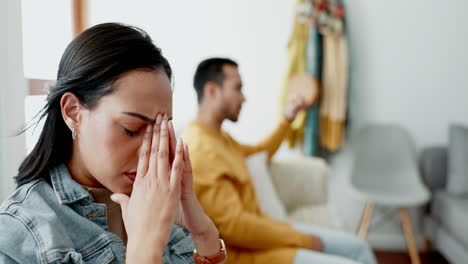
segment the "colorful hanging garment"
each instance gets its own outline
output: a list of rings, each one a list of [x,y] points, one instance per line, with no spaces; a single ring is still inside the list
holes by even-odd
[[[300,23],[296,17],[294,27],[288,46],[289,63],[285,80],[284,80],[280,98],[280,114],[283,115],[286,107],[288,95],[288,86],[290,78],[297,73],[302,73],[306,72],[306,48],[308,37],[308,27],[305,23]],[[294,147],[296,141],[302,139],[304,135],[304,131],[306,116],[306,112],[304,111],[299,113],[293,122],[289,133],[288,134],[287,139],[290,147]],[[305,0],[297,0],[297,6],[301,5]]]
[[[322,68],[322,48],[321,37],[317,27],[315,24],[311,24],[309,29],[309,33],[308,42],[306,50],[306,64],[307,72],[312,76],[317,79],[320,83]],[[304,153],[309,156],[315,156],[318,147],[319,123],[319,104],[316,104],[307,111],[307,115],[305,128],[304,133]]]
[[[328,19],[329,28],[325,28],[321,32],[323,36],[323,55],[322,92],[320,111],[320,145],[326,150],[332,152],[338,150],[342,143],[344,135],[344,128],[347,106],[348,65],[347,49],[343,21],[343,8],[341,4],[336,7],[336,13],[333,13]]]
[[[344,135],[344,128],[347,106],[347,94],[348,62],[344,29],[344,8],[341,0],[321,0],[315,1],[297,0],[298,14],[295,19],[293,32],[288,47],[289,60],[288,69],[281,94],[280,109],[282,114],[285,110],[288,94],[288,89],[291,89],[290,83],[291,77],[296,76],[300,73],[306,73],[321,82],[321,98],[320,102],[307,111],[300,112],[293,123],[288,138],[289,146],[293,147],[298,140],[304,140],[304,151],[306,155],[315,155],[317,148],[317,137],[322,148],[330,152],[334,152],[341,146]]]

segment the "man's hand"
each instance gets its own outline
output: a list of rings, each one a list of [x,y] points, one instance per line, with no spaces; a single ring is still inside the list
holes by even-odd
[[[285,111],[284,116],[288,121],[293,121],[295,118],[298,112],[299,112],[306,109],[306,106],[304,100],[297,95],[294,95],[290,97],[288,101],[288,104]]]
[[[314,251],[322,252],[324,249],[324,245],[321,239],[317,236],[311,235],[311,241],[312,241],[311,245],[312,245],[310,249]]]

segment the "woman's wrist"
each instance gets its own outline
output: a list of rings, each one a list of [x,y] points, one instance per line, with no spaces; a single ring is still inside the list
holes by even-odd
[[[146,244],[143,248],[142,243],[138,243],[133,241],[129,239],[127,244],[126,257],[126,264],[143,263],[162,263],[162,259],[163,253],[164,248],[158,245],[150,246]]]
[[[127,253],[125,263],[128,264],[145,264],[162,263],[162,254],[142,254],[142,253],[147,250],[140,250],[140,252],[131,252],[127,251]]]
[[[220,247],[219,237],[219,233],[215,225],[210,221],[211,224],[209,226],[205,231],[197,234],[192,234],[193,241],[198,254],[202,256],[211,256],[216,254],[220,252],[221,248]]]
[[[136,254],[132,255],[127,255],[125,262],[127,264],[151,264],[155,263],[159,264],[162,263],[162,256],[144,256]]]

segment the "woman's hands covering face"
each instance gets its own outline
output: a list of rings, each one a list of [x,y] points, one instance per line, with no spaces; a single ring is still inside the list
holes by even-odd
[[[216,227],[200,206],[193,189],[193,179],[188,147],[180,140],[176,140],[172,121],[168,120],[167,115],[158,114],[155,123],[147,126],[140,151],[137,173],[132,192],[130,197],[123,194],[113,194],[112,199],[121,205],[122,215],[128,238],[127,253],[127,261],[133,258],[139,261],[154,261],[162,258],[162,253],[167,244],[174,223],[184,227],[191,233],[197,247],[204,248],[196,241],[205,241],[209,238],[215,242],[210,248],[214,247],[213,252],[220,249],[217,243],[218,233]]]

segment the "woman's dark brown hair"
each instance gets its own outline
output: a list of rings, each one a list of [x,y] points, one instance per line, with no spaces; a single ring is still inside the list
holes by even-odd
[[[136,27],[115,23],[107,23],[97,25],[88,29],[75,38],[67,47],[61,59],[57,77],[57,82],[50,88],[46,104],[39,114],[37,122],[45,118],[45,122],[37,143],[31,153],[27,156],[19,167],[18,174],[15,178],[17,185],[20,186],[31,181],[39,179],[50,180],[50,169],[58,164],[68,161],[72,150],[72,137],[71,132],[62,118],[60,102],[63,95],[68,92],[73,93],[84,107],[92,109],[102,97],[112,93],[115,88],[114,84],[122,74],[135,69],[148,70],[163,69],[170,79],[172,78],[172,70],[167,60],[146,32]]]

